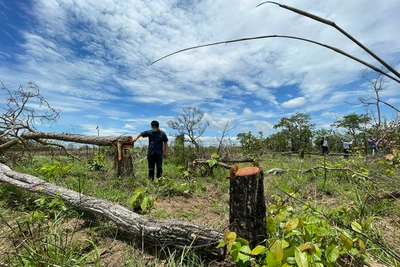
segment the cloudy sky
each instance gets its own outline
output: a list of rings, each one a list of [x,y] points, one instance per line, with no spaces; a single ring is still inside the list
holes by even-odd
[[[308,112],[318,127],[328,126],[339,116],[353,112],[364,113],[365,107],[345,104],[345,101],[354,102],[361,96],[367,97],[373,92],[360,75],[366,67],[332,51],[309,43],[286,39],[266,39],[202,48],[177,54],[150,65],[153,61],[172,52],[188,47],[213,42],[269,34],[292,35],[310,39],[337,47],[379,68],[383,67],[364,51],[333,28],[322,24],[271,4],[255,7],[263,1],[247,0],[189,1],[93,0],[0,0],[0,79],[11,91],[34,80],[46,99],[62,113],[57,125],[37,127],[41,130],[88,134],[97,134],[97,124],[102,135],[132,135],[149,128],[150,120],[157,119],[169,136],[176,133],[165,124],[185,107],[201,107],[210,125],[204,136],[211,138],[218,136],[227,122],[236,127],[230,132],[231,136],[250,130],[254,133],[261,130],[267,135],[273,132],[272,126],[281,118],[290,116],[297,112]],[[400,71],[400,0],[377,0],[330,1],[310,0],[301,1],[287,0],[281,3],[313,13],[335,22],[394,67]],[[394,105],[400,105],[400,85],[388,80],[381,97]],[[385,109],[386,116],[391,119],[392,111]]]

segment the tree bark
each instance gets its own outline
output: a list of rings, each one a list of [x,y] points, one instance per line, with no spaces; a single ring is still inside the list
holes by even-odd
[[[259,167],[244,167],[238,169],[231,179],[230,188],[230,230],[236,232],[237,235],[248,240],[253,247],[266,238],[266,208],[264,192],[263,177],[263,170]]]
[[[115,164],[117,167],[117,172],[118,176],[124,177],[128,177],[133,175],[133,161],[132,156],[127,154],[121,159],[118,158],[118,154],[115,159]]]
[[[181,248],[185,247],[195,249],[203,255],[211,259],[221,259],[223,254],[223,249],[216,249],[217,244],[223,238],[223,234],[215,230],[198,225],[193,223],[175,220],[157,220],[148,218],[135,213],[120,205],[109,201],[87,196],[71,190],[60,187],[44,181],[34,176],[15,172],[5,165],[0,163],[0,182],[4,182],[29,191],[56,197],[61,197],[64,201],[81,210],[100,215],[111,220],[123,231],[132,237],[141,238],[146,244],[158,247],[177,247]]]
[[[118,142],[127,143],[131,140],[132,136],[89,136],[77,134],[73,134],[53,132],[25,132],[21,134],[21,138],[28,139],[49,139],[65,141],[78,143],[85,144],[89,144],[103,146],[116,146]]]

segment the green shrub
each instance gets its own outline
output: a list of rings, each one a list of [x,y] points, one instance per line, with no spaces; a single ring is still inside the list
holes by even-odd
[[[136,187],[134,191],[132,196],[130,198],[129,202],[131,206],[135,212],[145,213],[150,212],[150,210],[154,208],[154,202],[153,198],[149,195],[147,194],[147,190],[139,187]]]
[[[106,165],[106,161],[104,155],[100,153],[95,153],[94,157],[92,159],[88,160],[88,169],[91,171],[96,171],[105,170]]]
[[[73,164],[63,165],[60,162],[56,161],[51,165],[46,163],[41,167],[36,169],[39,173],[49,178],[56,178],[63,177],[70,173],[71,167],[72,169]]]

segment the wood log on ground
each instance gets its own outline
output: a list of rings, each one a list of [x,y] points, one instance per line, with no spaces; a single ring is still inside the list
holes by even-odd
[[[288,169],[284,170],[286,169],[275,168],[273,168],[269,170],[264,173],[269,174],[279,175],[283,174],[283,173],[288,171]]]
[[[103,146],[116,146],[118,142],[127,143],[133,137],[129,136],[89,136],[77,134],[73,134],[53,132],[25,132],[21,134],[21,138],[28,139],[50,139],[85,144],[89,144]]]
[[[223,255],[223,249],[217,249],[216,246],[223,238],[223,234],[215,230],[192,223],[178,220],[160,220],[152,219],[139,215],[120,205],[109,201],[84,195],[74,191],[51,184],[31,175],[14,172],[7,166],[0,163],[0,182],[4,182],[29,191],[50,196],[60,197],[66,202],[80,210],[99,215],[111,220],[124,232],[129,236],[142,239],[146,245],[151,245],[157,247],[175,247],[182,248],[186,246],[189,249],[194,249],[209,259],[221,259]]]
[[[195,165],[200,165],[209,166],[209,164],[208,160],[196,159],[195,159],[192,164],[193,167],[197,166]],[[229,170],[234,166],[227,164],[223,162],[218,162],[218,165],[223,168]]]
[[[253,247],[266,238],[266,208],[264,192],[263,173],[262,169],[259,167],[244,167],[238,169],[231,178],[230,187],[230,230],[236,232],[237,235],[248,240]]]
[[[253,162],[253,163],[257,162],[257,160],[252,158],[245,158],[241,159],[221,159],[221,162],[228,163],[242,163]]]

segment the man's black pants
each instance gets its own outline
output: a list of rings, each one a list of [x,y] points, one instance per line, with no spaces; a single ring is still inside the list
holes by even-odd
[[[147,156],[148,162],[148,167],[149,179],[153,181],[154,180],[155,168],[156,166],[157,168],[157,175],[156,177],[158,178],[162,176],[162,165],[163,155],[159,153],[154,153]]]

